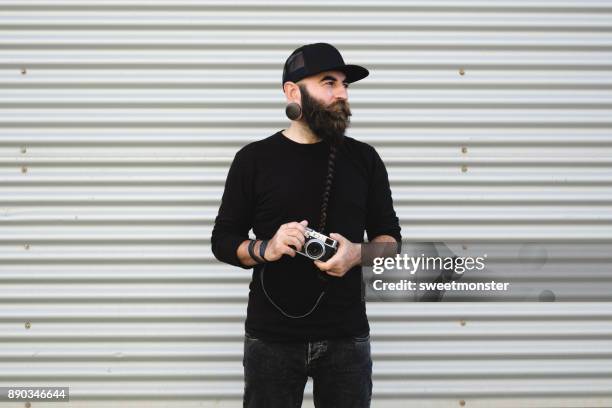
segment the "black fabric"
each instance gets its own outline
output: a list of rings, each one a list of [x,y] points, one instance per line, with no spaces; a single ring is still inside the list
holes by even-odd
[[[268,138],[248,144],[237,152],[229,171],[221,204],[212,233],[212,250],[218,260],[247,269],[251,267],[240,264],[236,252],[240,244],[248,238],[248,232],[252,227],[257,239],[270,239],[282,224],[307,219],[310,227],[315,227],[318,220],[327,168],[329,145],[325,142],[302,144],[292,141],[279,131]],[[341,234],[352,242],[362,243],[365,231],[369,240],[381,235],[389,235],[401,242],[399,221],[394,210],[386,169],[380,157],[373,147],[347,136],[337,152],[334,178],[328,210],[327,231]],[[306,318],[291,319],[284,316],[269,302],[262,291],[259,274],[264,264],[254,265],[247,311],[246,330],[259,338],[278,341],[305,340],[310,341],[356,335],[369,331],[362,291],[361,267],[356,266],[341,278],[328,276],[327,291],[317,309]],[[292,315],[301,315],[311,309],[322,290],[323,281],[317,276],[319,271],[310,259],[296,253],[295,259],[285,255],[276,261],[266,263],[265,289],[274,301],[286,312]]]
[[[369,336],[355,337],[315,342],[297,342],[283,343],[263,341],[245,332],[243,353],[244,381],[243,408],[289,408],[302,407],[304,388],[310,376],[313,380],[313,396],[315,407],[352,408],[370,408],[372,392],[372,369],[371,346]]]

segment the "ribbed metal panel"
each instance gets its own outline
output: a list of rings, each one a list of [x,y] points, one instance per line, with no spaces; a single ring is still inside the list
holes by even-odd
[[[387,164],[405,239],[424,241],[573,239],[604,244],[612,241],[612,1],[343,1],[0,1],[0,385],[70,385],[73,407],[239,406],[242,391],[241,340],[250,273],[216,262],[210,250],[210,235],[230,161],[240,146],[286,127],[280,81],[283,62],[294,47],[321,40],[338,46],[347,61],[368,66],[372,76],[349,89],[354,114],[351,135],[375,146]],[[399,304],[369,303],[374,361],[374,407],[561,407],[612,406],[612,305],[608,303],[479,303]]]

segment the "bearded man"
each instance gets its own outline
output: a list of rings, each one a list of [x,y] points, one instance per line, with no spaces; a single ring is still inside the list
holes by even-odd
[[[291,126],[245,146],[237,152],[228,173],[222,200],[211,237],[213,253],[219,261],[247,269],[253,269],[245,325],[244,352],[244,407],[301,407],[306,379],[312,376],[314,402],[317,407],[369,407],[372,393],[372,360],[361,269],[361,247],[366,233],[369,242],[401,242],[400,227],[394,208],[385,165],[374,148],[345,134],[350,124],[351,111],[348,100],[348,85],[369,76],[368,70],[360,66],[345,64],[340,52],[329,43],[315,43],[299,47],[286,59],[281,83],[287,100],[286,113],[291,120]],[[314,260],[303,251],[312,230],[329,237],[334,246],[325,248],[332,257],[326,260]],[[252,229],[256,239],[249,239],[248,231]]]

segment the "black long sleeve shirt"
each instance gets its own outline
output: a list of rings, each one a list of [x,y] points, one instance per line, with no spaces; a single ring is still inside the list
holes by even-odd
[[[317,229],[328,165],[329,145],[325,142],[302,144],[292,141],[279,131],[271,136],[247,145],[236,154],[228,174],[221,204],[212,233],[212,251],[218,260],[247,269],[253,268],[245,326],[246,331],[257,337],[275,341],[305,340],[310,341],[368,333],[369,329],[362,289],[361,266],[355,266],[340,278],[327,276],[327,284],[316,275],[321,273],[310,259],[298,254],[294,258],[284,255],[277,261],[251,266],[242,265],[237,256],[237,250],[252,228],[257,239],[270,239],[282,224],[306,219],[310,228]],[[329,201],[325,235],[336,232],[355,243],[363,242],[365,231],[369,240],[381,235],[389,235],[401,242],[399,221],[394,210],[386,168],[379,155],[372,146],[346,136],[336,155],[335,170]],[[265,266],[264,287],[270,298],[286,313],[292,315],[303,315],[311,309],[325,286],[326,292],[317,308],[307,317],[295,319],[287,317],[274,307],[261,288],[260,275]]]

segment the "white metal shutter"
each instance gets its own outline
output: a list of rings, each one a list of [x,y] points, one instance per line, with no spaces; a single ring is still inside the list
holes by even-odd
[[[604,243],[612,241],[612,17],[612,1],[342,1],[20,1],[0,2],[0,385],[71,385],[73,407],[239,406],[242,392],[242,331],[250,272],[218,263],[210,252],[210,235],[230,160],[241,146],[287,127],[280,81],[284,59],[301,44],[322,41],[337,45],[346,61],[370,67],[371,76],[349,90],[354,114],[351,135],[375,146],[387,164],[404,238],[417,240],[484,239],[509,234],[516,238],[565,236]],[[608,303],[489,303],[443,304],[369,304],[374,362],[374,407],[555,407],[612,406],[612,306]]]

